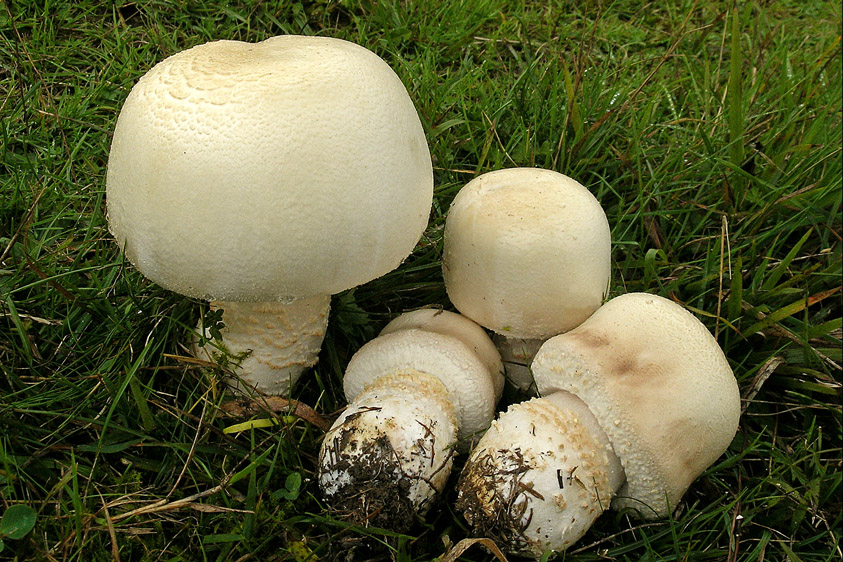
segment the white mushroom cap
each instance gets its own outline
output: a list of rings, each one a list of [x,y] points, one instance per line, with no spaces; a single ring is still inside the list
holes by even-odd
[[[602,426],[625,469],[627,481],[612,504],[616,508],[633,507],[645,518],[665,516],[674,508],[690,484],[727,449],[737,430],[740,411],[740,401],[737,383],[725,356],[714,338],[701,322],[675,302],[651,294],[631,293],[610,300],[578,328],[550,339],[541,348],[533,361],[532,369],[540,394],[547,395],[560,390],[571,392],[586,403]]]
[[[349,42],[325,37],[280,36],[255,44],[233,41],[215,41],[175,54],[152,68],[132,89],[119,115],[108,164],[107,187],[109,227],[131,262],[149,279],[180,294],[212,300],[269,301],[335,293],[369,281],[395,268],[411,252],[427,224],[432,198],[433,177],[429,152],[420,121],[404,86],[387,64],[371,51]]]
[[[347,402],[352,403],[363,389],[377,379],[386,375],[416,371],[437,377],[444,384],[455,410],[459,428],[458,439],[463,440],[486,429],[494,416],[496,402],[494,382],[484,363],[466,344],[454,337],[421,329],[411,328],[383,334],[365,344],[351,359],[344,375],[343,384]]]
[[[415,328],[454,337],[463,343],[476,354],[484,364],[492,379],[495,390],[495,404],[499,401],[504,386],[503,367],[500,354],[492,341],[483,329],[479,325],[462,315],[434,308],[425,308],[404,313],[390,321],[379,334],[383,335],[402,330]]]
[[[500,546],[511,552],[540,558],[545,550],[563,551],[581,538],[599,515],[609,507],[612,496],[623,481],[623,472],[605,434],[586,405],[570,393],[561,392],[513,405],[494,422],[474,450],[462,473],[457,504],[477,534],[500,539]]]
[[[454,200],[447,216],[444,235],[443,270],[446,288],[451,301],[460,312],[483,326],[508,337],[544,339],[577,326],[599,307],[608,287],[610,271],[610,232],[606,216],[597,200],[586,188],[571,178],[550,170],[527,168],[516,168],[490,172],[477,177],[461,189]]]

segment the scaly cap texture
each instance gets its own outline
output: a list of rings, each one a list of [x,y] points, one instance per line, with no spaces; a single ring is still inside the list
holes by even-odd
[[[496,402],[494,383],[483,362],[469,347],[459,340],[453,337],[420,329],[404,329],[381,335],[367,343],[352,357],[345,372],[343,383],[346,399],[350,404],[364,388],[382,376],[411,371],[416,371],[437,377],[447,389],[449,398],[455,409],[459,427],[459,439],[466,439],[486,429],[494,416]]]
[[[495,403],[500,399],[504,385],[503,366],[500,354],[492,341],[482,327],[461,314],[434,308],[424,308],[403,313],[387,324],[380,333],[382,335],[406,329],[416,328],[449,336],[456,338],[472,350],[485,365],[493,382],[495,390]]]
[[[540,395],[547,395],[560,390],[571,392],[586,403],[602,426],[624,467],[627,479],[613,503],[614,508],[633,507],[644,518],[664,517],[674,508],[690,484],[726,450],[737,430],[740,412],[739,390],[733,373],[718,343],[702,323],[678,304],[659,296],[632,292],[610,300],[578,328],[550,339],[540,349],[531,365]]]
[[[391,68],[373,52],[350,42],[324,37],[278,36],[256,44],[234,41],[216,41],[185,50],[160,62],[138,81],[125,101],[116,126],[108,164],[107,191],[109,227],[129,259],[149,280],[184,295],[212,300],[269,301],[336,293],[366,282],[395,268],[412,250],[426,226],[432,199],[433,180],[431,161],[422,126],[407,91]]]

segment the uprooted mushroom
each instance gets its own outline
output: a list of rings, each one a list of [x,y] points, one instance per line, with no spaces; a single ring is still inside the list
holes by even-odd
[[[671,514],[690,484],[725,451],[737,431],[740,408],[738,385],[724,354],[705,326],[678,304],[658,296],[634,292],[610,300],[579,327],[545,341],[531,364],[541,398],[513,405],[495,421],[469,457],[460,479],[458,505],[477,534],[495,537],[511,552],[538,558],[547,550],[562,551],[574,543],[609,506],[631,509],[647,520]]]
[[[343,383],[349,405],[325,436],[319,455],[318,481],[325,500],[340,517],[360,525],[375,525],[402,532],[427,511],[441,493],[450,474],[455,451],[469,449],[491,422],[503,385],[502,365],[494,345],[481,327],[461,315],[441,310],[423,309],[401,315],[387,325],[378,337],[364,345],[349,361]]]

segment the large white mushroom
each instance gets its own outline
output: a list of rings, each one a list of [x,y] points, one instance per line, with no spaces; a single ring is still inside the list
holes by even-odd
[[[212,301],[212,309],[224,309],[221,349],[245,385],[270,394],[286,394],[302,371],[316,362],[327,322],[331,295],[372,280],[397,267],[414,247],[427,224],[433,188],[431,159],[422,127],[406,89],[387,63],[365,48],[346,41],[322,37],[279,36],[254,44],[235,41],[215,41],[180,52],[159,63],[139,80],[124,103],[117,122],[108,163],[107,194],[109,227],[128,259],[149,279],[180,294]]]
[[[327,503],[343,517],[357,524],[385,527],[405,532],[416,518],[424,515],[443,489],[450,473],[455,451],[469,448],[491,423],[503,384],[503,366],[492,342],[480,326],[458,314],[441,310],[423,309],[402,315],[391,322],[378,337],[364,345],[349,361],[343,383],[349,405],[327,433],[319,454],[318,481]]]
[[[505,364],[507,377],[522,390],[535,391],[528,365],[543,340],[578,326],[600,306],[608,288],[610,272],[610,230],[605,214],[596,198],[578,182],[555,171],[530,168],[513,168],[490,172],[479,176],[464,186],[455,197],[446,219],[442,265],[445,283],[450,300],[461,313],[497,334],[495,339]]]
[[[538,558],[547,550],[562,551],[578,540],[606,508],[631,508],[646,520],[666,516],[675,508],[690,484],[726,450],[737,430],[741,404],[736,380],[719,345],[702,323],[676,303],[655,295],[632,293],[610,300],[579,327],[547,340],[535,357],[532,368],[541,397],[511,407],[494,422],[473,452],[460,478],[458,505],[478,534],[498,536],[509,551]]]

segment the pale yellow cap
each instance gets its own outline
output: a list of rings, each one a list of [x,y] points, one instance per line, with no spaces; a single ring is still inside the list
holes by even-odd
[[[595,197],[583,186],[571,178],[551,170],[528,168],[514,168],[490,172],[477,177],[462,188],[453,201],[447,217],[444,235],[443,270],[446,288],[451,301],[459,311],[479,324],[507,337],[544,339],[577,326],[599,307],[608,287],[610,271],[610,231],[605,214]]]
[[[413,249],[427,224],[434,189],[431,161],[422,126],[407,91],[391,68],[373,52],[350,42],[324,37],[278,36],[256,44],[234,41],[218,41],[197,46],[164,59],[139,80],[126,100],[118,118],[108,163],[107,192],[109,227],[131,262],[147,277],[162,286],[185,295],[213,300],[267,301],[336,293],[374,279],[397,267]]]

